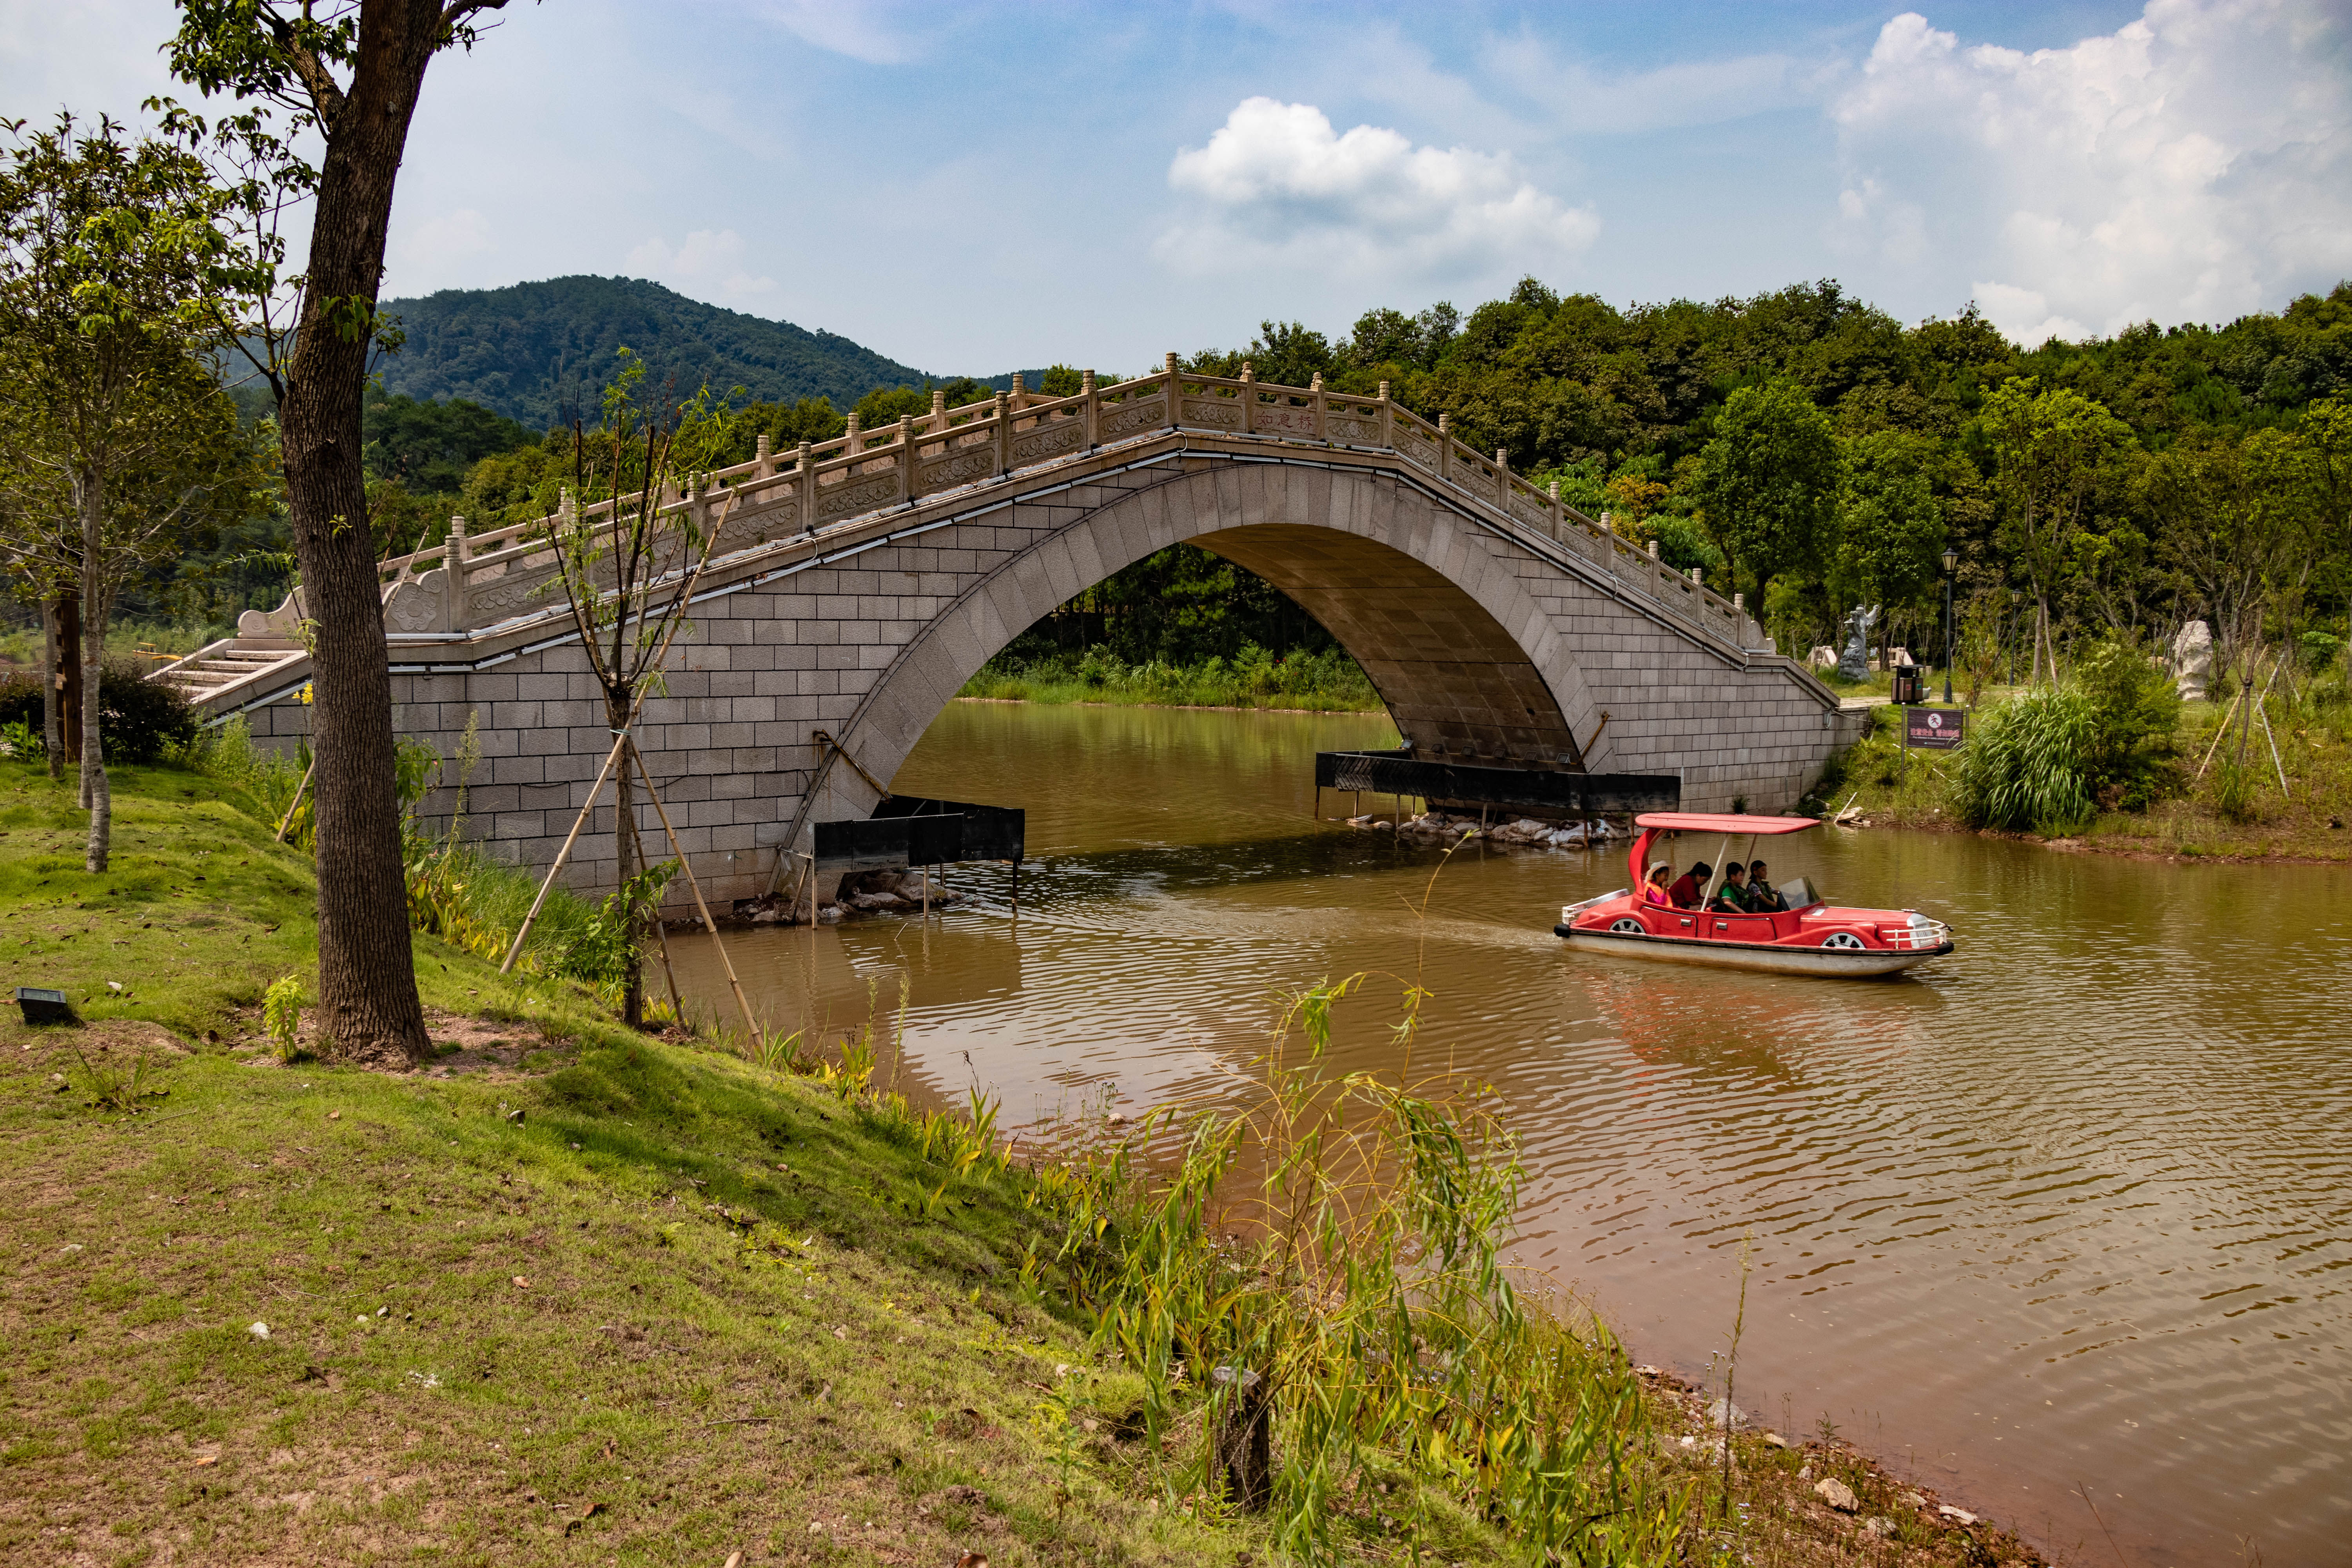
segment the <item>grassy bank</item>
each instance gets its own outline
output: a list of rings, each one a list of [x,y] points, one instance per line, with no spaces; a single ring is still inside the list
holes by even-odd
[[[1277,1557],[1302,1496],[1318,1509],[1306,1550],[1333,1561],[1525,1561],[1512,1515],[1449,1501],[1523,1483],[1492,1463],[1528,1436],[1480,1427],[1480,1401],[1416,1415],[1419,1378],[1394,1384],[1382,1430],[1279,1429],[1277,1508],[1241,1518],[1219,1509],[1185,1466],[1216,1414],[1214,1381],[1169,1364],[1158,1328],[1127,1343],[1118,1325],[1172,1325],[1204,1366],[1231,1326],[1295,1331],[1305,1320],[1281,1289],[1229,1290],[1237,1257],[1186,1224],[1166,1188],[1125,1180],[1098,1141],[1013,1150],[974,1120],[928,1113],[885,1091],[891,1066],[873,1039],[764,1068],[676,1030],[657,1039],[615,1027],[591,991],[563,978],[504,979],[467,948],[420,934],[416,969],[442,1056],[410,1075],[278,1058],[258,1013],[270,983],[315,966],[311,872],[301,852],[269,842],[267,805],[234,782],[167,769],[119,773],[116,869],[86,878],[70,790],[14,763],[0,767],[0,908],[9,911],[14,982],[67,990],[84,1022],[63,1029],[0,1023],[0,1201],[10,1208],[0,1319],[0,1560],[50,1563],[280,1562],[743,1563],[1235,1563]],[[1689,1402],[1654,1378],[1645,1387],[1598,1331],[1539,1315],[1527,1333],[1553,1349],[1509,1398],[1567,1400],[1559,1425],[1599,1444],[1562,1471],[1646,1499],[1642,1558],[1711,1562],[1764,1542],[1787,1563],[2030,1561],[2011,1539],[1944,1518],[1848,1453],[1801,1458],[1741,1435],[1727,1478]],[[1249,1312],[1160,1318],[1178,1273]],[[1838,1510],[1809,1489],[1827,1473],[1848,1476],[1869,1512]],[[1369,1384],[1324,1334],[1325,1373]],[[1465,1449],[1431,1443],[1436,1431],[1485,1433]],[[1309,1451],[1357,1456],[1307,1474]]]
[[[1342,651],[1276,657],[1251,646],[1230,661],[1217,657],[1185,666],[1156,661],[1129,665],[1097,648],[1028,661],[992,660],[958,692],[960,697],[1054,704],[1091,703],[1118,705],[1360,711],[1379,710],[1382,704],[1359,666]]]
[[[2222,738],[2223,704],[2183,703],[2176,721],[2141,744],[2126,778],[2093,792],[2089,810],[2065,819],[2042,821],[2024,830],[2028,836],[2101,851],[2191,858],[2352,860],[2352,702],[2320,696],[2292,707],[2273,700],[2268,735],[2256,724],[2241,767],[2237,763],[2238,726]],[[1852,808],[1871,825],[1948,829],[1967,826],[1958,753],[1904,750],[1900,709],[1876,709],[1867,735],[1836,761],[1811,799],[1829,812]]]

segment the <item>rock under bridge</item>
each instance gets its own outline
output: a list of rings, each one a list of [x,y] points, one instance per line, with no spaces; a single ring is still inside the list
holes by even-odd
[[[1680,776],[1685,809],[1780,809],[1795,802],[1854,731],[1833,693],[1772,646],[1744,611],[1389,399],[1183,373],[1171,355],[1162,374],[1054,399],[1021,391],[880,428],[754,458],[667,500],[667,514],[725,521],[660,696],[649,700],[636,736],[706,889],[717,899],[764,891],[786,848],[806,849],[814,818],[864,816],[879,798],[859,771],[887,784],[940,709],[996,650],[1063,602],[1153,551],[1188,541],[1259,573],[1314,615],[1363,666],[1415,757],[1497,766]],[[383,563],[395,727],[452,756],[474,715],[483,759],[468,787],[469,828],[527,865],[551,862],[611,744],[604,710],[555,575],[544,520],[467,538],[459,521],[443,544]],[[308,729],[299,594],[274,613],[247,612],[238,634],[157,673],[187,688],[214,720],[242,713],[258,742],[289,746]],[[566,877],[585,890],[612,885],[611,806],[593,820]],[[824,731],[859,765],[828,767]]]

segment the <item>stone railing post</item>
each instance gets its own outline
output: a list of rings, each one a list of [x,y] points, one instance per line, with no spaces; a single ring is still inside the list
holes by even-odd
[[[466,582],[469,552],[465,518],[453,515],[445,542],[443,562],[449,614],[449,629],[458,631],[467,629]]]
[[[1378,401],[1380,413],[1380,433],[1381,444],[1384,449],[1393,450],[1395,447],[1393,415],[1390,381],[1383,380],[1379,383]]]
[[[854,409],[847,416],[845,434],[845,456],[855,458],[861,455],[862,430],[860,415]],[[854,466],[850,472],[854,475],[856,470]]]
[[[1318,442],[1328,442],[1327,400],[1322,374],[1317,372],[1312,378],[1310,388],[1314,421],[1312,433]]]
[[[1241,433],[1245,435],[1253,433],[1256,403],[1255,380],[1253,362],[1244,361],[1241,368],[1240,380],[1242,384],[1239,399],[1241,410]]]
[[[898,454],[902,499],[910,503],[915,500],[917,492],[918,468],[915,458],[916,447],[914,426],[911,416],[902,415],[898,422]]]
[[[949,430],[950,423],[944,389],[933,389],[931,395],[931,407],[926,428],[929,434],[942,434]]]
[[[1007,394],[1001,392],[994,395],[993,409],[997,473],[1005,473],[1011,471],[1012,438],[1010,400]]]
[[[1099,424],[1099,407],[1096,371],[1088,369],[1082,374],[1081,394],[1084,399],[1081,413],[1084,427],[1083,433],[1087,447],[1091,450],[1098,444]]]
[[[801,515],[804,533],[813,535],[816,529],[817,488],[812,443],[804,439],[798,444],[796,455]]]
[[[1658,560],[1660,553],[1659,542],[1654,539],[1647,543],[1647,553],[1653,561]]]
[[[1564,507],[1559,498],[1559,482],[1555,479],[1548,483],[1547,489],[1551,530],[1556,538],[1565,537],[1567,530]]]
[[[774,469],[771,434],[763,432],[758,435],[755,456],[755,479],[764,479],[772,476]]]
[[[1012,411],[1017,414],[1024,409],[1027,398],[1023,372],[1014,372],[1012,376],[1012,384],[1009,395],[1009,401]]]
[[[1172,352],[1165,355],[1166,393],[1168,422],[1171,430],[1181,425],[1181,376],[1179,368],[1179,356]]]
[[[1449,413],[1442,412],[1438,422],[1438,473],[1441,478],[1451,478],[1451,455],[1452,441]]]

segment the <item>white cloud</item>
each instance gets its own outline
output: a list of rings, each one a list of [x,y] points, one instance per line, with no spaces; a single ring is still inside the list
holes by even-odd
[[[650,237],[629,250],[625,263],[630,273],[643,275],[689,296],[728,308],[752,310],[773,300],[779,287],[772,277],[755,274],[746,266],[747,245],[736,229],[694,230],[674,249],[660,237]]]
[[[1162,261],[1181,270],[1213,274],[1240,260],[1307,268],[1336,268],[1356,275],[1403,279],[1490,278],[1557,266],[1591,247],[1601,225],[1591,207],[1568,207],[1525,179],[1508,155],[1460,148],[1417,147],[1396,131],[1362,124],[1339,135],[1319,108],[1254,96],[1239,104],[1203,148],[1180,150],[1169,168],[1169,184],[1202,204],[1194,216],[1164,233],[1156,248]]]
[[[1973,282],[1980,307],[2006,332],[2023,341],[2116,330],[2140,321],[2222,321],[2352,274],[2352,79],[2342,14],[2314,0],[2150,0],[2141,17],[2112,34],[2031,53],[1989,46],[1968,47],[1914,12],[1886,22],[1857,82],[1832,105],[1845,171],[1837,230],[1846,247],[1906,264],[1926,259]]]
[[[1607,74],[1574,59],[1564,59],[1543,39],[1528,32],[1488,45],[1485,60],[1491,73],[1548,109],[1564,129],[1583,134],[1639,133],[1667,128],[1720,123],[1765,112],[1821,102],[1839,67],[1832,61],[1808,61],[1788,54],[1762,53],[1716,60],[1678,61],[1646,71]]]

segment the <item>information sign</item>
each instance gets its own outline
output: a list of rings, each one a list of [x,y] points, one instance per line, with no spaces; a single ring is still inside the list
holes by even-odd
[[[1907,706],[1905,710],[1905,745],[1910,749],[1953,749],[1961,744],[1965,737],[1965,710]]]

